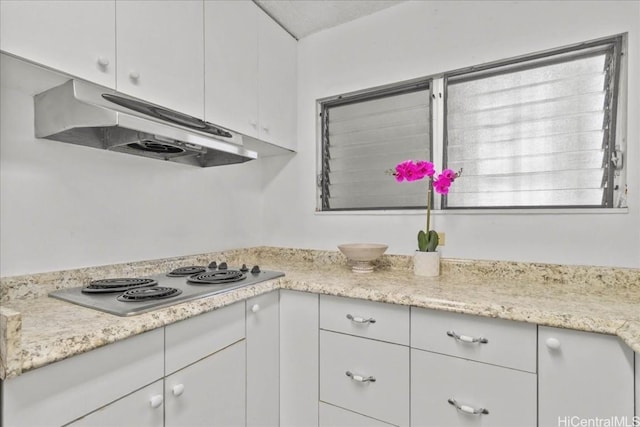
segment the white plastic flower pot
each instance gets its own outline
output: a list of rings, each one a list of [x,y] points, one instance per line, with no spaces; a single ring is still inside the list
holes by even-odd
[[[439,276],[440,272],[440,254],[438,251],[430,252],[415,251],[414,258],[414,274],[418,276],[433,277]]]

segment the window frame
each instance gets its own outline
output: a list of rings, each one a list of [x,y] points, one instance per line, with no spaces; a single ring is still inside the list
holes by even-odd
[[[612,153],[616,151],[616,130],[619,125],[617,120],[621,75],[620,71],[624,40],[624,33],[613,36],[546,51],[464,68],[448,72],[443,74],[443,139],[437,142],[442,143],[442,156],[443,168],[448,166],[447,149],[448,142],[447,133],[447,99],[448,80],[454,77],[459,81],[466,81],[499,75],[515,71],[525,70],[572,60],[594,56],[603,51],[606,46],[612,46],[613,52],[613,68],[612,77],[614,84],[613,98],[611,102],[610,119],[611,126],[609,126],[607,139],[609,143],[605,146],[603,158],[607,163],[605,167],[606,180],[605,201],[598,205],[546,205],[512,206],[485,206],[451,207],[447,205],[447,197],[443,194],[441,201],[441,210],[513,210],[566,209],[614,209],[615,175],[617,168],[611,164]],[[469,75],[469,77],[460,79],[464,75]]]
[[[324,202],[324,189],[327,184],[326,177],[325,153],[327,149],[325,138],[325,112],[327,107],[347,104],[369,99],[376,95],[382,96],[390,94],[404,87],[408,88],[421,82],[427,82],[430,92],[430,153],[432,161],[443,169],[447,166],[447,114],[446,107],[448,79],[462,75],[484,73],[491,69],[514,66],[533,68],[542,64],[547,65],[553,62],[563,62],[581,56],[594,55],[598,52],[584,52],[585,49],[596,49],[602,46],[613,45],[613,59],[615,86],[610,112],[609,143],[603,157],[609,165],[607,176],[607,197],[606,206],[600,205],[588,206],[582,205],[506,206],[502,207],[488,206],[452,207],[447,205],[446,195],[432,198],[432,209],[440,212],[489,214],[493,212],[498,213],[530,214],[537,213],[585,214],[586,213],[627,212],[627,206],[616,206],[616,191],[626,186],[627,165],[625,158],[620,168],[613,164],[612,155],[618,152],[620,156],[627,153],[626,141],[627,87],[626,80],[627,66],[627,32],[539,52],[531,53],[430,75],[401,82],[384,85],[320,99],[316,101],[318,118],[317,125],[317,182],[316,213],[404,213],[411,214],[426,209],[426,203],[421,207],[378,207],[328,208]],[[511,69],[495,73],[508,73]],[[617,175],[618,183],[613,181]]]
[[[327,128],[329,117],[328,110],[334,107],[347,105],[365,101],[370,101],[386,97],[410,93],[425,89],[429,90],[429,119],[430,127],[429,131],[430,145],[429,154],[432,159],[434,152],[433,147],[434,143],[433,118],[433,77],[424,77],[394,84],[386,85],[371,89],[367,89],[318,100],[317,105],[319,109],[320,135],[319,173],[317,177],[318,199],[317,210],[323,212],[348,211],[376,211],[393,209],[402,210],[409,210],[422,209],[422,206],[392,207],[380,207],[330,208],[329,203],[330,194],[329,189],[329,143]],[[394,165],[389,165],[390,169]]]

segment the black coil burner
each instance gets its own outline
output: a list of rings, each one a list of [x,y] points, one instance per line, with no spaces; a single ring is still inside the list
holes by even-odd
[[[139,288],[130,290],[117,297],[117,300],[126,302],[145,301],[169,298],[182,294],[181,290],[176,288],[155,286],[153,287]]]
[[[202,266],[189,266],[185,267],[181,267],[173,270],[166,275],[172,277],[178,277],[189,276],[200,273],[204,272],[208,269]]]
[[[143,287],[148,287],[157,285],[157,281],[149,278],[114,278],[110,279],[103,279],[92,281],[87,286],[82,288],[80,292],[87,293],[99,293],[120,292]]]
[[[207,272],[191,275],[187,280],[188,283],[195,284],[223,284],[241,281],[247,278],[245,274],[237,270],[219,270],[217,271]]]

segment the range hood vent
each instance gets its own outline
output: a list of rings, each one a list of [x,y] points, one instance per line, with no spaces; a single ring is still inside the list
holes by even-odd
[[[257,152],[242,147],[242,136],[197,118],[136,99],[96,85],[77,80],[71,80],[35,96],[35,131],[36,137],[163,160],[203,167],[240,163],[257,158]]]

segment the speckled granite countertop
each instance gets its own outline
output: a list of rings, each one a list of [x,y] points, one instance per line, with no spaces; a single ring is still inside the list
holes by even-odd
[[[379,261],[377,270],[370,274],[352,274],[340,252],[268,248],[252,248],[203,255],[16,277],[3,278],[0,291],[0,378],[9,378],[56,361],[97,348],[103,345],[280,288],[335,295],[521,321],[551,326],[618,335],[636,352],[640,352],[640,270],[597,267],[582,267],[490,261],[442,260],[440,278],[415,277],[411,270],[411,257],[387,255]],[[84,285],[91,278],[157,274],[180,266],[206,264],[211,260],[226,261],[231,265],[259,263],[263,269],[280,270],[286,273],[285,277],[222,294],[131,317],[118,317],[47,297],[47,293],[55,289]]]

